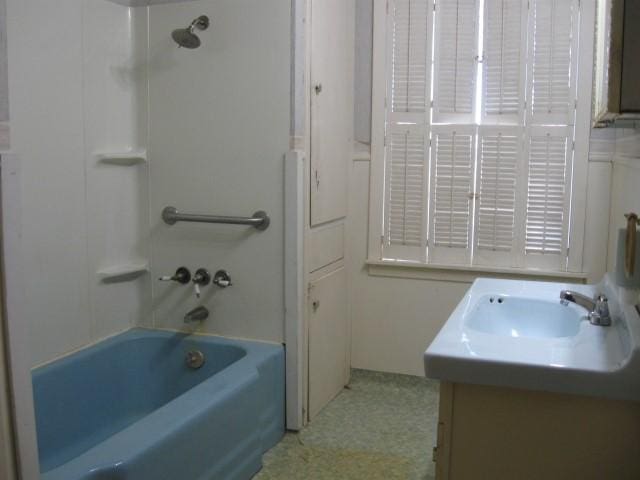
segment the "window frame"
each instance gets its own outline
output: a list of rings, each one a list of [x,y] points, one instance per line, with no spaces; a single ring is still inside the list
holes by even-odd
[[[520,262],[512,267],[484,262],[480,264],[441,262],[437,263],[427,257],[427,249],[407,258],[384,258],[383,247],[385,229],[384,208],[385,190],[386,110],[388,99],[388,86],[391,74],[391,48],[387,48],[387,35],[393,31],[393,18],[389,11],[391,0],[374,0],[373,25],[372,108],[371,158],[370,181],[368,253],[367,262],[371,265],[407,266],[441,270],[467,270],[473,272],[501,272],[510,271],[535,275],[548,274],[554,276],[565,273],[581,275],[586,273],[583,259],[588,173],[589,134],[591,129],[591,104],[593,55],[596,0],[579,0],[578,27],[578,58],[576,70],[576,115],[573,129],[576,140],[573,155],[570,199],[572,207],[568,223],[569,235],[569,247],[564,268],[556,268],[552,265],[532,265],[528,262]],[[434,0],[427,0],[429,5],[429,29],[433,24]],[[426,183],[432,182],[430,169],[432,162],[428,159]],[[432,89],[430,74],[427,89]],[[432,225],[426,224],[425,231],[431,230]],[[431,208],[429,201],[424,210]],[[431,193],[426,190],[425,199]],[[482,125],[477,128],[488,128]]]

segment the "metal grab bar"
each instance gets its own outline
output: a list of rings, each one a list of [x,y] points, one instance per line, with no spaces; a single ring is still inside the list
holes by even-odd
[[[263,211],[258,211],[254,213],[252,217],[244,217],[224,216],[212,215],[190,214],[179,213],[175,207],[171,206],[166,206],[162,212],[162,218],[165,223],[169,225],[173,225],[178,222],[190,222],[205,223],[224,224],[249,225],[254,227],[259,230],[266,230],[270,223],[270,217]]]

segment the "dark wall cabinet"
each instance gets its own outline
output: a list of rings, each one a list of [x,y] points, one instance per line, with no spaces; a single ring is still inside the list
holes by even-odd
[[[599,127],[621,118],[629,118],[640,119],[640,0],[598,0],[597,5],[596,52],[596,64],[594,92],[594,123]]]

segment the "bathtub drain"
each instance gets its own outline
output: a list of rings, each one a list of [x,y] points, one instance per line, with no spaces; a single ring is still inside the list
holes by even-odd
[[[194,350],[187,353],[186,358],[186,363],[189,368],[194,369],[198,369],[203,366],[205,362],[205,358],[202,352],[198,350]]]

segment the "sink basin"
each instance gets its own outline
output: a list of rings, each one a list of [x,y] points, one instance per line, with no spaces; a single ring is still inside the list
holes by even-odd
[[[466,319],[466,326],[476,331],[488,334],[511,337],[554,338],[575,336],[579,331],[581,321],[584,317],[583,312],[572,306],[565,306],[557,302],[529,298],[494,295],[486,295],[479,298],[476,304],[470,311]]]
[[[448,382],[491,385],[523,389],[606,397],[640,402],[640,317],[634,306],[637,300],[635,296],[629,302],[608,275],[598,285],[590,285],[483,278],[476,279],[424,354],[425,373],[428,377]],[[595,326],[586,319],[587,311],[576,304],[563,305],[559,302],[561,290],[572,290],[591,298],[601,293],[608,297],[612,320],[611,326]]]

